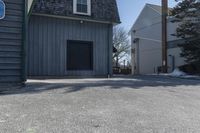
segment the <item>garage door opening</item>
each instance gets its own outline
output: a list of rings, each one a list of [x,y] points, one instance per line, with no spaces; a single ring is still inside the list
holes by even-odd
[[[80,41],[68,40],[67,43],[67,70],[73,70],[92,71],[93,69],[93,42],[84,41]]]

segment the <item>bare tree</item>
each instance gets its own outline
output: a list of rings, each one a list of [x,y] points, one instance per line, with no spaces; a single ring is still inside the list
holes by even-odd
[[[126,31],[123,27],[120,27],[116,26],[115,28],[114,26],[113,35],[113,45],[116,49],[117,51],[116,50],[113,54],[113,61],[116,65],[117,68],[119,64],[119,63],[125,59],[129,59],[128,58],[130,55],[130,49],[131,47],[129,43],[128,33]]]

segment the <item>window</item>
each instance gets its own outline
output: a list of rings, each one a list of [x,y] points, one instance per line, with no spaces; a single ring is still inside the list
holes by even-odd
[[[73,6],[74,10],[73,8],[75,14],[86,15],[91,15],[91,0],[73,0]]]
[[[89,71],[93,70],[93,44],[92,42],[82,41],[74,41],[71,40],[67,41],[67,70],[84,70]]]

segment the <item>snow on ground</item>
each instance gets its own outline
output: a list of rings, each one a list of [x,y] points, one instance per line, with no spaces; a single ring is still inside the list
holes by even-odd
[[[166,76],[180,78],[191,79],[195,79],[200,80],[200,76],[196,75],[190,75],[186,73],[181,71],[181,70],[177,68],[171,73],[167,73],[166,75],[166,73],[152,74],[146,74],[149,75],[155,75]]]
[[[169,76],[177,77],[184,76],[188,75],[186,73],[181,71],[177,68],[178,69],[175,69],[171,74],[170,72]]]
[[[176,68],[172,73],[164,74],[158,74],[160,75],[174,77],[181,78],[194,79],[199,79],[200,81],[200,76],[194,75],[190,75],[186,73],[181,71],[180,69]]]

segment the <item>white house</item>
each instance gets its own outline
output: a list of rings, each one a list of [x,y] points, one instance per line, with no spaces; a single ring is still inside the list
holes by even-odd
[[[131,36],[132,54],[132,66],[133,74],[150,74],[155,73],[157,72],[157,68],[161,66],[162,64],[162,42],[161,44],[162,34],[161,24],[162,16],[162,10],[161,6],[149,4],[146,4],[142,11],[129,32]],[[172,18],[168,18],[168,25],[167,23],[168,31],[168,60],[169,72],[173,70],[175,68],[181,65],[185,64],[184,59],[180,57],[180,49],[177,45],[177,41],[178,42],[182,41],[170,34],[174,34],[178,25],[177,23],[172,23],[170,19]]]

